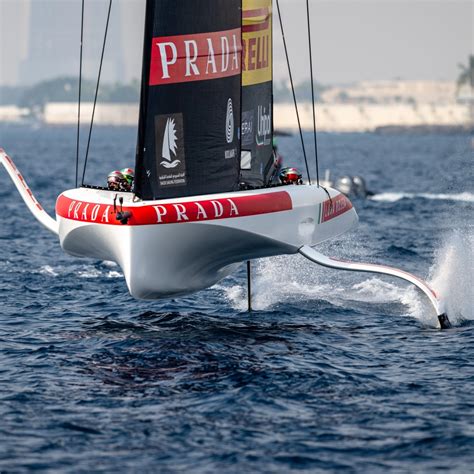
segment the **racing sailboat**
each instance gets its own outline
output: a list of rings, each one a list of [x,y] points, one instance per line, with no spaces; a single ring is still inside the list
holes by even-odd
[[[120,265],[131,294],[139,299],[155,299],[183,295],[210,287],[231,273],[243,262],[258,258],[298,253],[319,264],[335,268],[390,274],[411,282],[420,288],[435,306],[441,327],[447,327],[448,321],[435,294],[424,282],[404,272],[386,267],[337,261],[321,255],[313,247],[324,241],[345,233],[357,224],[358,216],[349,199],[337,190],[310,184],[275,185],[270,178],[274,175],[272,73],[272,0],[180,0],[147,0],[139,123],[134,188],[132,192],[120,192],[83,186],[65,191],[56,200],[56,220],[49,216],[36,200],[9,156],[0,149],[0,159],[30,210],[43,226],[59,236],[61,247],[70,255],[114,261]]]

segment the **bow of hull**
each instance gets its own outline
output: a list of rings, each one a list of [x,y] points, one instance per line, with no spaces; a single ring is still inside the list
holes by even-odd
[[[58,198],[57,215],[61,245],[65,251],[73,255],[115,261],[122,268],[130,293],[138,299],[155,299],[188,294],[211,286],[234,271],[242,261],[283,254],[296,254],[302,245],[314,245],[347,231],[357,223],[357,215],[349,201],[336,191],[330,190],[331,200],[323,189],[312,186],[292,186],[281,188],[183,199],[170,201],[133,202],[130,195],[123,195],[124,201],[122,209],[113,206],[114,193],[84,189],[68,191]],[[119,212],[129,212],[130,218],[125,224],[116,220]]]

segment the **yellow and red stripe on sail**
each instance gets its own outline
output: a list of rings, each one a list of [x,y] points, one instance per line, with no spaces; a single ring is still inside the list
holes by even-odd
[[[243,50],[242,71],[243,76],[242,80],[243,86],[248,86],[268,82],[272,80],[272,0],[244,0],[243,5],[242,46]]]

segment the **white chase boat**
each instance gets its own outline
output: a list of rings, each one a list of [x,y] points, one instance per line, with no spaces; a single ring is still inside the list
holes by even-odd
[[[356,225],[358,217],[349,199],[339,191],[314,185],[271,185],[271,177],[274,173],[272,104],[272,0],[206,0],[207,8],[194,0],[147,0],[139,127],[134,189],[131,193],[116,192],[84,185],[64,192],[57,198],[55,219],[49,216],[36,200],[9,156],[0,149],[0,159],[30,210],[42,225],[58,236],[62,248],[71,255],[117,262],[122,269],[130,292],[136,298],[155,299],[188,294],[211,286],[234,271],[241,263],[258,258],[299,253],[318,264],[339,269],[390,274],[415,284],[427,295],[435,308],[441,327],[448,327],[449,323],[434,292],[421,280],[402,271],[388,267],[337,261],[324,256],[311,247],[344,233]]]

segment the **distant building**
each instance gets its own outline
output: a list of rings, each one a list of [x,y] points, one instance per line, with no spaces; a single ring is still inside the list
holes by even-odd
[[[141,79],[142,69],[143,46],[145,15],[145,0],[118,0],[121,7],[121,33],[124,63],[125,67],[124,76],[127,83],[134,79]]]
[[[6,1],[0,0],[0,17],[11,27],[0,29],[0,85],[31,85],[43,80],[64,76],[77,76],[79,69],[81,1],[47,0],[22,0]],[[134,79],[141,78],[141,71],[145,0],[115,0],[113,3],[102,75],[103,82],[118,82],[127,83]],[[99,2],[92,0],[86,0],[85,5],[84,58],[83,69],[85,77],[94,78],[97,74],[107,14],[108,2]]]
[[[353,84],[342,86],[333,86],[328,88],[321,95],[322,100],[327,103],[366,104],[414,104],[418,103],[429,104],[450,104],[455,101],[456,93],[456,85],[453,81],[401,80],[381,80],[379,81],[363,81]]]
[[[29,31],[28,54],[25,60],[20,64],[20,82],[24,84],[34,83],[55,77],[77,75],[79,68],[79,55],[81,2],[59,2],[55,0],[43,0],[39,2],[32,1],[29,18]],[[105,26],[107,9],[99,8],[97,2],[86,2],[84,71],[86,76],[92,77],[97,70],[103,33]],[[108,37],[108,48],[104,61],[102,78],[106,81],[115,81],[123,69],[123,58],[121,54],[121,39],[118,26],[119,10],[113,9],[111,17],[111,24]]]
[[[13,86],[18,85],[19,79],[19,66],[21,62],[25,60],[28,52],[28,34],[30,11],[30,0],[26,0],[4,1],[0,0],[0,17],[3,23],[0,29],[0,85],[8,85]],[[6,28],[4,22],[8,21],[10,27]],[[12,30],[15,34],[12,39]]]

